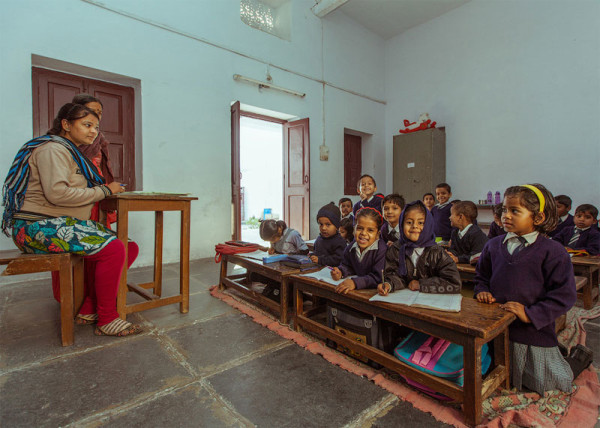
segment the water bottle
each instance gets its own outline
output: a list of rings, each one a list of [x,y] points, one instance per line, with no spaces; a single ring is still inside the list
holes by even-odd
[[[501,195],[499,191],[496,191],[495,194],[495,202],[493,203],[497,204],[500,204],[501,202]]]
[[[492,192],[490,191],[488,191],[487,196],[487,204],[492,204]]]

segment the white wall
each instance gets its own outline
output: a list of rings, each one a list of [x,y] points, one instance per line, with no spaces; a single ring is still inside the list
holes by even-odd
[[[387,99],[386,118],[387,182],[390,189],[392,181],[392,136],[398,134],[404,118],[414,120],[425,111],[442,126],[447,126],[447,180],[453,188],[454,198],[476,200],[483,199],[488,190],[502,190],[511,185],[540,181],[554,193],[571,195],[575,206],[587,202],[600,207],[600,139],[598,129],[600,114],[600,3],[594,0],[558,1],[520,1],[474,0],[465,5],[387,41],[385,54],[386,94]]]
[[[383,143],[384,109],[382,104],[323,85],[320,81],[324,78],[337,86],[379,99],[383,94],[383,41],[344,17],[320,20],[311,13],[311,0],[293,0],[291,41],[286,41],[251,28],[242,23],[239,16],[239,1],[185,1],[105,0],[101,4],[121,10],[120,14],[80,0],[22,0],[3,4],[0,25],[0,171],[3,178],[18,148],[32,136],[31,54],[38,55],[141,80],[141,129],[143,145],[142,167],[144,191],[188,192],[200,198],[192,206],[192,258],[213,256],[215,244],[230,238],[230,103],[235,101],[310,119],[311,158],[311,219],[323,203],[340,197],[343,191],[343,127],[373,134],[373,146]],[[141,252],[136,265],[148,265],[152,262],[153,222],[150,213],[136,213],[130,225],[130,236],[140,243]],[[236,73],[263,80],[267,69],[265,62],[274,64],[270,71],[275,84],[307,93],[303,99],[234,82],[231,76]],[[165,218],[165,262],[178,260],[178,215],[166,213]],[[331,61],[342,46],[344,55],[359,58],[358,66],[350,73],[344,60]],[[325,140],[331,151],[329,162],[320,162],[318,146]],[[0,249],[12,248],[12,240],[1,236]],[[311,236],[317,235],[316,221],[311,221]]]

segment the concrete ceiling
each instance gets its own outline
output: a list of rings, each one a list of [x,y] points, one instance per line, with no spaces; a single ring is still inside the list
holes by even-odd
[[[349,0],[334,12],[341,11],[369,30],[387,40],[407,30],[440,16],[457,7],[461,6],[471,0]]]

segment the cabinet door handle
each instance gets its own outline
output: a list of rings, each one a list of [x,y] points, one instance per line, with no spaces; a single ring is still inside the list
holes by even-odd
[[[309,182],[309,178],[308,175],[305,175],[304,178],[304,184],[305,184]]]

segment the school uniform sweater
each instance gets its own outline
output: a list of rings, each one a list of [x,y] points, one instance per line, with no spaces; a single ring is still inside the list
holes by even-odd
[[[387,243],[390,242],[394,242],[398,241],[400,230],[400,225],[397,225],[397,232],[387,221],[382,225],[381,232],[381,236],[383,240]]]
[[[509,327],[509,339],[514,342],[541,347],[559,346],[555,331],[555,320],[570,309],[576,301],[576,294],[573,267],[568,254],[559,243],[538,234],[537,240],[516,253],[509,255],[504,235],[494,238],[485,245],[477,265],[474,295],[484,292],[490,292],[499,304],[514,301],[523,304],[531,323],[524,323],[517,318]]]
[[[358,253],[359,249],[356,243],[347,246],[344,252],[343,258],[341,263],[338,267],[342,273],[343,277],[356,275],[353,279],[357,289],[376,288],[382,279],[382,272],[385,266],[385,255],[387,250],[387,246],[383,240],[379,239],[359,258]]]
[[[382,202],[384,196],[380,193],[378,193],[374,195],[369,199],[361,200],[356,203],[353,208],[353,212],[354,222],[356,222],[356,215],[357,211],[361,208],[368,207],[376,209],[382,215]]]
[[[563,221],[561,221],[559,223],[554,230],[548,233],[549,237],[553,238],[559,234],[562,230],[566,228],[573,227],[574,225],[574,218],[571,214],[567,214],[567,218]]]
[[[452,228],[450,220],[451,210],[452,204],[449,202],[443,205],[436,204],[431,210],[434,220],[434,231],[436,238],[441,237],[445,241],[449,241],[451,237]]]
[[[341,263],[345,248],[347,247],[346,241],[338,232],[336,234],[327,238],[323,238],[320,234],[315,240],[313,253],[318,257],[318,265],[337,266]]]
[[[495,222],[491,222],[490,228],[487,235],[488,239],[495,238],[493,237],[504,235],[507,233],[503,228],[504,227],[498,226]]]
[[[450,250],[458,259],[458,263],[469,263],[472,257],[480,253],[488,240],[487,236],[483,232],[477,225],[472,224],[461,238],[458,229],[453,229],[451,236],[451,243]]]
[[[563,246],[571,248],[575,250],[586,250],[591,255],[596,255],[600,254],[600,231],[592,226],[592,227],[580,232],[579,239],[572,245],[568,245],[570,240],[573,235],[576,226],[572,226],[563,229],[559,234],[553,237],[554,241],[560,242]]]

